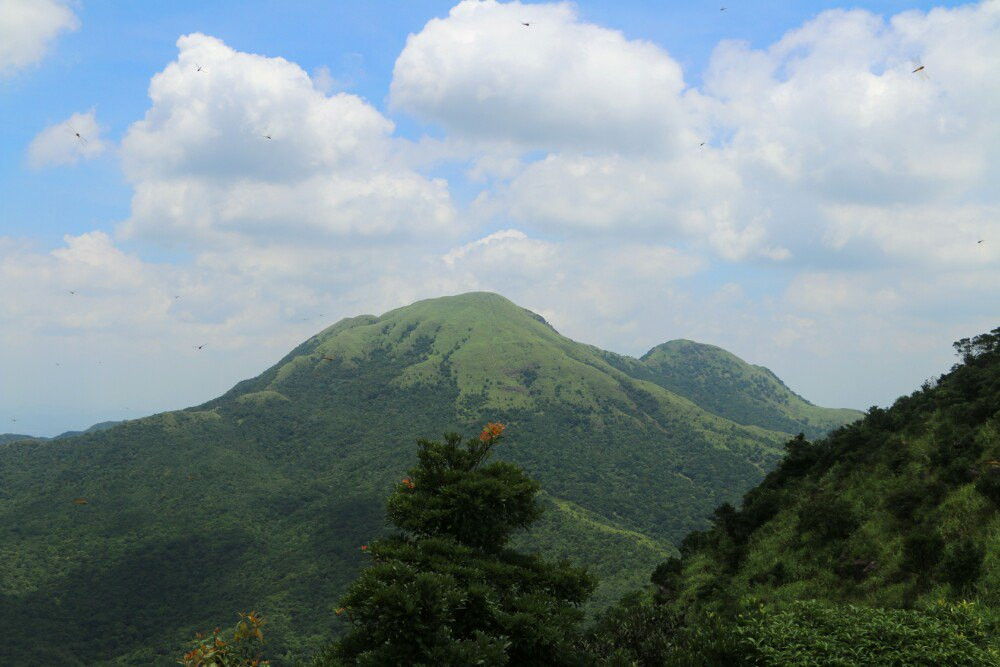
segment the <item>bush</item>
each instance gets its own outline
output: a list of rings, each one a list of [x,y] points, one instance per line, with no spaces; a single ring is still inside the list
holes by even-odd
[[[852,506],[846,501],[831,494],[819,494],[801,505],[798,515],[798,526],[800,533],[812,533],[823,541],[830,541],[847,538],[856,530],[860,523],[853,510]]]
[[[742,653],[740,661],[727,664],[869,666],[896,665],[996,665],[1000,659],[1000,624],[993,613],[971,603],[948,606],[942,605],[923,610],[880,609],[845,605],[832,605],[811,601],[796,603],[785,609],[772,610],[764,607],[739,617],[737,627]]]
[[[928,531],[919,531],[909,535],[904,539],[903,550],[903,559],[902,566],[905,571],[924,576],[929,574],[941,559],[944,547],[944,541],[938,534]]]
[[[956,589],[960,591],[965,587],[973,583],[979,578],[985,553],[983,548],[977,545],[971,540],[966,539],[951,545],[946,552],[941,564],[941,569],[944,579]]]
[[[1000,508],[1000,466],[994,465],[990,465],[987,469],[979,478],[976,483],[975,489]]]
[[[229,642],[225,641],[219,628],[215,628],[210,639],[200,632],[193,643],[193,648],[184,655],[179,663],[185,667],[256,667],[270,664],[268,660],[263,659],[261,653],[264,642],[262,628],[266,621],[263,617],[252,611],[247,614],[239,614],[241,620],[237,625]]]

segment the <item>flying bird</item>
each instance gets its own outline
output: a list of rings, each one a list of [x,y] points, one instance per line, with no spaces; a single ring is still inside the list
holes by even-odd
[[[269,134],[266,134],[262,136],[270,141],[272,138],[273,137]]]
[[[727,9],[727,7],[722,7],[721,6],[720,11],[726,11]]]
[[[71,290],[67,292],[70,293],[68,294],[75,295],[76,293],[76,291]]]
[[[81,133],[77,131],[73,128],[70,126],[68,129],[76,136],[81,143],[82,144],[86,144],[87,140],[83,137],[82,137]]]
[[[929,76],[925,70],[925,67],[919,58],[912,58],[911,61],[915,68],[911,72],[911,74],[916,74],[919,78],[924,79],[929,79]]]
[[[206,346],[208,344],[203,344],[201,345],[193,346],[194,349],[196,349],[200,350]]]
[[[325,355],[324,355],[321,360],[322,361],[327,361],[331,362],[335,361],[335,359],[329,356]]]
[[[698,145],[701,147],[705,146],[706,144],[706,142],[702,142]]]
[[[522,20],[521,24],[526,27],[529,27],[533,24],[530,22],[523,22]]]
[[[982,244],[984,241],[984,239],[982,240],[977,241],[977,244]]]
[[[196,71],[199,72],[205,71],[203,67],[200,64],[196,63]]]

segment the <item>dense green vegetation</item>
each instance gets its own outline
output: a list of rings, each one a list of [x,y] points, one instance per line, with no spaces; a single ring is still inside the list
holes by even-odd
[[[745,496],[739,510],[726,503],[714,511],[712,528],[690,534],[680,543],[681,556],[662,563],[653,573],[654,597],[637,594],[605,613],[584,648],[629,664],[837,664],[1000,665],[1000,347],[1000,328],[956,344],[962,363],[886,410],[873,407],[864,418],[812,444],[801,436],[789,441],[783,462]]]
[[[268,617],[268,655],[277,665],[310,653],[328,641],[334,606],[363,563],[356,548],[384,530],[385,499],[414,458],[410,435],[466,430],[492,419],[511,425],[511,435],[497,457],[519,465],[544,488],[539,501],[548,509],[533,531],[515,537],[513,548],[586,564],[601,581],[589,609],[598,609],[643,582],[691,529],[704,528],[712,506],[737,499],[776,464],[789,433],[728,420],[651,381],[620,369],[632,361],[565,339],[535,315],[494,294],[473,294],[421,302],[383,315],[346,319],[305,342],[272,368],[202,406],[135,420],[65,440],[12,442],[0,447],[0,614],[7,635],[0,645],[0,664],[174,664],[179,646],[196,631],[227,623],[236,610],[259,609]]]
[[[594,582],[584,569],[512,550],[508,544],[511,535],[530,526],[543,511],[536,498],[540,486],[515,465],[504,462],[486,463],[491,453],[503,438],[503,425],[490,423],[480,436],[463,444],[458,434],[448,434],[443,442],[419,441],[419,464],[411,470],[388,500],[388,518],[401,532],[361,547],[373,560],[345,595],[338,610],[349,623],[349,631],[316,660],[317,667],[341,665],[389,665],[430,664],[453,665],[576,665],[571,648],[583,617],[581,607],[593,590]]]

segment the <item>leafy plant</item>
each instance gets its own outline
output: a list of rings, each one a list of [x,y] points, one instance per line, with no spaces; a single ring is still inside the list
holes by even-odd
[[[221,630],[216,626],[210,638],[206,638],[202,633],[198,633],[191,650],[184,654],[179,663],[185,667],[257,667],[271,664],[268,660],[262,658],[262,653],[264,641],[262,629],[266,619],[252,611],[246,614],[240,613],[240,620],[236,626],[230,641],[223,640]]]

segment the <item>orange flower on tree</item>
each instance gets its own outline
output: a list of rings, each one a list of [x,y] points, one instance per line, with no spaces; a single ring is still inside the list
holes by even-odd
[[[406,477],[402,479],[402,484],[408,488],[411,489],[415,488],[415,485],[409,477]]]
[[[501,436],[505,430],[505,426],[499,422],[495,423],[489,421],[483,429],[479,437],[482,442],[487,442],[495,439]]]
[[[368,545],[363,545],[360,547],[362,552],[367,552],[368,548],[369,548]]]

